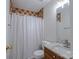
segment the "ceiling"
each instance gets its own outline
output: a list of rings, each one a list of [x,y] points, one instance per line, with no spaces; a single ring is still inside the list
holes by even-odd
[[[13,0],[14,6],[20,8],[25,9],[29,9],[33,11],[37,11],[36,12],[38,11],[49,3],[51,0]]]

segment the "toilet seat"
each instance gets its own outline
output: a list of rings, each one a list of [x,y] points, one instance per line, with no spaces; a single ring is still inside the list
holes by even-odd
[[[34,57],[37,58],[43,58],[44,56],[44,51],[42,50],[36,50],[34,53]]]

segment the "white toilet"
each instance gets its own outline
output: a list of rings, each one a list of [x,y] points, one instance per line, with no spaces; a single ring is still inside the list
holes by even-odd
[[[34,53],[34,58],[37,59],[42,59],[44,56],[44,51],[42,50],[36,50]]]
[[[42,41],[42,50],[38,50],[34,51],[33,56],[34,54],[34,59],[43,59],[44,55],[44,43]]]

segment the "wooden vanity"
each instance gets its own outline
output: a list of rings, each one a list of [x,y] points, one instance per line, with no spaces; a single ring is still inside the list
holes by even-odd
[[[44,48],[44,59],[65,59],[65,58],[60,56],[54,52],[45,47]]]

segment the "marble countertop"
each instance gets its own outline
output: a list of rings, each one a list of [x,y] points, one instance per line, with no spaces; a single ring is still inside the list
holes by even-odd
[[[66,48],[62,46],[64,45],[57,43],[53,43],[47,42],[49,43],[44,44],[44,48],[45,47],[54,52],[62,57],[67,58],[65,59],[69,59],[73,57],[72,54],[73,56],[73,54],[69,48]]]

